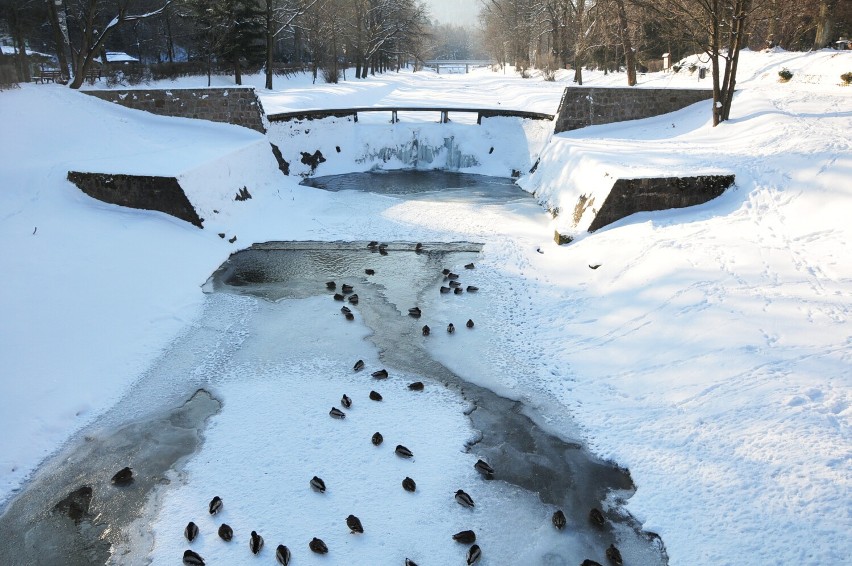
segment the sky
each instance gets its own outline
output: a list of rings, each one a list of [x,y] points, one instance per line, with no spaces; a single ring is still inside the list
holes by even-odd
[[[475,25],[478,21],[478,16],[481,6],[479,0],[424,0],[426,5],[431,9],[432,19],[437,20],[442,23],[449,23],[461,25]]]

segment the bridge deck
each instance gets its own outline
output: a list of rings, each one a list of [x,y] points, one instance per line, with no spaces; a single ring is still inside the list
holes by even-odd
[[[440,112],[440,123],[449,123],[449,113],[477,113],[477,124],[481,124],[482,118],[495,117],[515,117],[527,119],[553,121],[554,115],[542,113],[516,110],[500,109],[429,107],[360,107],[362,108],[305,110],[291,112],[277,113],[266,116],[270,122],[284,122],[294,120],[309,120],[320,119],[329,117],[352,118],[357,122],[359,113],[378,112],[387,112],[391,114],[391,124],[399,121],[398,112]]]

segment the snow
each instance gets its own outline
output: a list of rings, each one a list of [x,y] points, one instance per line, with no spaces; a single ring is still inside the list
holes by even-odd
[[[464,378],[526,402],[538,423],[564,436],[578,425],[591,450],[628,468],[639,489],[626,505],[648,530],[661,534],[672,564],[843,563],[852,544],[850,410],[852,274],[849,214],[852,210],[852,93],[838,78],[852,67],[852,53],[832,51],[800,52],[743,52],[731,120],[712,129],[709,100],[667,116],[560,133],[543,149],[541,166],[521,183],[543,203],[564,211],[556,219],[518,207],[316,191],[278,174],[266,137],[242,128],[133,112],[54,85],[27,85],[1,93],[0,246],[6,271],[0,295],[0,388],[0,499],[12,497],[42,460],[128,393],[172,342],[198,324],[207,302],[199,287],[232,251],[266,240],[466,240],[486,243],[476,270],[477,285],[506,292],[464,297],[478,332],[434,337],[433,354]],[[517,542],[493,524],[525,529],[533,540],[547,540],[554,529],[531,530],[540,502],[505,485],[491,487],[480,496],[494,500],[467,515],[442,488],[477,485],[464,443],[472,433],[456,397],[434,388],[412,405],[402,380],[388,384],[369,424],[361,419],[367,385],[345,371],[357,357],[377,363],[360,322],[346,327],[323,358],[308,347],[322,338],[323,322],[312,299],[279,308],[246,300],[243,308],[280,331],[280,341],[291,346],[280,358],[267,358],[274,347],[261,341],[237,351],[210,385],[226,404],[207,429],[205,445],[167,492],[153,523],[153,562],[170,564],[185,546],[181,527],[194,516],[205,533],[193,548],[226,553],[228,564],[248,559],[244,537],[223,551],[204,512],[212,484],[221,490],[227,520],[265,534],[270,556],[282,532],[299,552],[321,528],[349,564],[413,558],[417,563],[460,563],[464,552],[441,542],[468,518],[483,537],[484,563],[501,564]],[[266,111],[399,104],[490,106],[553,113],[570,75],[561,71],[555,83],[481,70],[468,75],[393,73],[335,85],[311,84],[309,77],[276,78],[276,91],[258,90]],[[565,228],[578,194],[610,177],[698,171],[734,172],[737,185],[711,203],[688,209],[634,215],[562,248],[552,243],[553,230]],[[206,219],[204,231],[162,214],[111,206],[86,197],[65,179],[68,170],[177,175]],[[375,485],[395,485],[387,502],[357,490],[365,536],[348,535],[343,523],[352,502],[339,496],[365,479],[346,469],[376,466]],[[640,87],[708,86],[684,70],[640,76]],[[402,515],[417,539],[400,541],[385,506],[405,506],[412,495],[426,511]],[[344,386],[357,402],[347,420],[313,419]],[[394,436],[417,439],[415,463],[393,457]],[[585,73],[588,86],[620,86],[624,76]],[[337,456],[343,433],[365,438],[366,447]],[[387,444],[374,450],[368,440],[376,422],[385,423]],[[334,487],[322,496],[310,492],[306,483],[316,473]],[[422,492],[407,494],[396,485],[411,468]],[[354,157],[331,164],[329,171],[364,170]],[[320,444],[298,439],[305,427],[319,427]],[[320,498],[335,520],[307,510]],[[337,132],[331,128],[314,141],[333,147]],[[243,185],[254,195],[248,202],[232,201]],[[287,320],[308,321],[303,334],[294,334]],[[471,141],[472,152],[485,163],[485,145]],[[279,504],[290,500],[304,513],[289,514]],[[416,424],[426,417],[435,429],[424,435]],[[795,74],[787,84],[777,80],[783,66]],[[450,513],[451,525],[423,519]],[[217,236],[218,231],[239,236],[235,245]],[[196,86],[189,78],[160,86]],[[518,547],[515,564],[531,557]],[[286,468],[284,480],[268,471]]]

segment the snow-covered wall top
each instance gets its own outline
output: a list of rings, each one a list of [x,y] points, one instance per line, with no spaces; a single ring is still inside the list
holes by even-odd
[[[228,123],[252,129],[264,133],[263,110],[253,87],[231,87],[226,88],[168,89],[83,90],[86,94],[127,107],[167,116],[202,119],[218,122]]]
[[[564,92],[557,115],[555,134],[588,126],[652,117],[676,111],[698,102],[712,98],[712,90],[653,88],[615,88],[567,87]]]

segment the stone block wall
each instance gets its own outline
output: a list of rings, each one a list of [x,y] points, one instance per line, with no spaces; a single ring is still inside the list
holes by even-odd
[[[557,114],[555,134],[588,126],[646,118],[672,112],[698,102],[712,98],[712,90],[676,89],[612,88],[579,87],[567,87],[564,93]]]
[[[230,87],[225,88],[173,89],[143,89],[83,90],[86,94],[130,108],[147,111],[155,114],[168,116],[201,119],[232,124],[249,128],[265,134],[263,110],[253,87]]]

